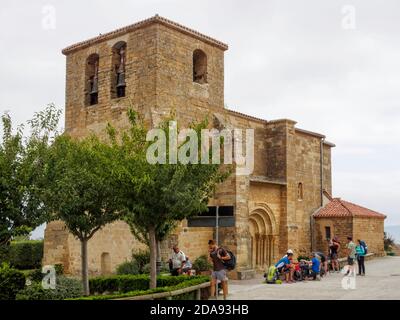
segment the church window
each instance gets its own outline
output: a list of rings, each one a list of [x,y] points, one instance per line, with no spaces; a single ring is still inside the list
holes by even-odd
[[[330,240],[331,238],[331,228],[328,226],[326,226],[325,229],[325,236],[326,240]]]
[[[198,49],[194,51],[193,56],[193,82],[200,83],[198,84],[203,84],[207,83],[207,56],[202,50]]]
[[[112,98],[120,98],[125,97],[126,93],[126,52],[127,46],[125,42],[119,42],[112,48],[112,64],[113,68],[112,77],[112,82],[111,80],[112,85],[111,94]]]
[[[87,60],[86,67],[86,105],[96,105],[98,102],[98,78],[99,60],[99,56],[96,54],[91,54]]]
[[[302,201],[304,196],[303,191],[303,185],[304,184],[300,183],[298,185],[298,200],[301,201]]]

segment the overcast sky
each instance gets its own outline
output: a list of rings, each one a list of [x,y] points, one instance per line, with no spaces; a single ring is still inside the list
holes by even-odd
[[[226,87],[225,98],[229,108],[269,120],[283,118],[296,119],[298,127],[322,133],[338,146],[333,150],[333,192],[335,196],[360,204],[388,215],[387,225],[400,224],[400,167],[398,158],[400,151],[400,0],[328,0],[275,0],[244,1],[224,0],[140,0],[88,0],[8,1],[2,0],[0,4],[0,113],[9,109],[16,122],[24,122],[50,101],[64,107],[65,59],[60,50],[69,45],[158,14],[227,43],[230,47],[226,53],[225,68]]]

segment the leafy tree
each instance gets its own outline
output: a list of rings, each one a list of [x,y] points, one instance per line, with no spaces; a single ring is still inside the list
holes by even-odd
[[[395,239],[391,235],[384,232],[384,250],[387,252],[391,252],[393,248],[395,245]]]
[[[223,181],[230,172],[224,172],[218,164],[205,165],[199,164],[183,164],[179,162],[175,164],[151,164],[147,161],[146,154],[151,143],[146,141],[146,130],[142,122],[138,120],[135,111],[129,110],[128,115],[131,127],[117,136],[115,129],[109,126],[108,131],[113,147],[118,155],[118,169],[116,173],[120,182],[119,194],[122,202],[127,211],[125,218],[135,233],[141,235],[141,239],[148,239],[150,250],[150,288],[156,288],[156,269],[157,241],[162,240],[175,227],[177,222],[207,209],[207,204],[216,184]],[[192,126],[199,139],[201,129],[207,127],[207,121]],[[168,137],[167,122],[163,122],[160,127],[164,130]]]
[[[28,121],[30,131],[29,136],[24,137],[25,126],[21,125],[14,130],[11,117],[6,113],[2,115],[1,119],[3,130],[0,142],[0,245],[7,245],[13,237],[23,236],[28,235],[30,231],[41,224],[45,219],[45,208],[41,202],[40,191],[44,182],[43,177],[43,173],[47,151],[50,144],[58,133],[57,128],[61,112],[54,105],[50,105],[42,111],[35,114],[32,120]]]
[[[88,266],[88,242],[96,232],[106,225],[120,218],[122,213],[118,193],[118,182],[113,174],[115,157],[111,148],[94,136],[81,140],[74,139],[65,135],[57,138],[52,146],[51,146],[46,167],[46,178],[48,182],[44,196],[44,204],[54,212],[51,220],[60,220],[64,222],[69,230],[81,243],[82,275],[83,286],[85,295],[89,295]]]

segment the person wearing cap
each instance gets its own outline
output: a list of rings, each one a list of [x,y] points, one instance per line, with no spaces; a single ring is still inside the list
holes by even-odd
[[[293,278],[294,270],[294,266],[292,262],[293,256],[293,251],[289,249],[286,255],[279,260],[275,265],[275,266],[281,274],[282,272],[286,275],[285,276],[286,283],[292,283],[294,282]]]

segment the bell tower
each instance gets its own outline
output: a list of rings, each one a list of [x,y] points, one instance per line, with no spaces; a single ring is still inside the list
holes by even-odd
[[[100,132],[110,120],[118,126],[126,124],[126,120],[122,115],[126,109],[133,107],[143,114],[146,121],[153,125],[174,110],[179,118],[190,121],[200,115],[204,116],[207,112],[224,108],[224,52],[229,48],[225,44],[157,15],[151,18],[80,43],[70,46],[63,50],[67,60],[66,93],[66,121],[65,128],[68,133],[74,136],[86,135],[90,131]]]

